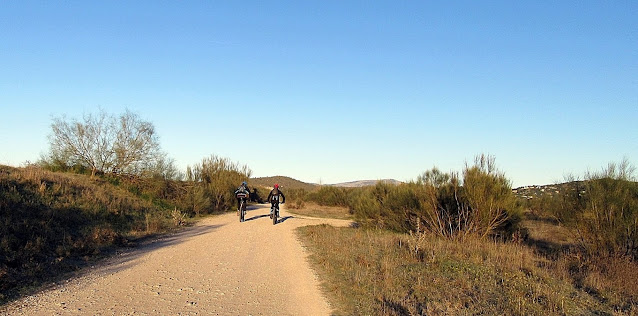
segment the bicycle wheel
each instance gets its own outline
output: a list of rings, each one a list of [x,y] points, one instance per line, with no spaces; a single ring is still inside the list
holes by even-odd
[[[243,201],[242,200],[240,207],[240,222],[244,222],[245,214],[245,205]]]
[[[277,224],[278,220],[278,209],[276,206],[273,211],[273,225]]]
[[[242,216],[245,222],[246,213],[247,213],[246,207],[247,209],[246,203],[244,203],[243,207]]]

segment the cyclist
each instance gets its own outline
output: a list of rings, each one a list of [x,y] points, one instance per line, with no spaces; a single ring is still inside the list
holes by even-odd
[[[248,189],[247,182],[244,181],[234,192],[234,193],[237,197],[237,194],[242,193],[246,194],[247,198],[250,194],[250,190]],[[241,199],[236,197],[237,201],[237,215],[239,216],[240,209],[241,203]],[[248,199],[245,199],[245,203],[247,200]]]
[[[271,202],[270,218],[274,217],[273,216],[273,212],[276,206],[278,209],[278,205],[280,201],[280,196],[281,198],[281,204],[285,203],[285,197],[283,193],[279,189],[279,185],[275,183],[273,190],[271,190],[268,196],[267,200]]]

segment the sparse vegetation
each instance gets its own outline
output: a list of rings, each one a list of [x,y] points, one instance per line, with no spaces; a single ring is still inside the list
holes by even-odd
[[[601,173],[590,174],[586,181],[573,181],[536,192],[516,192],[526,195],[516,202],[507,180],[491,166],[492,162],[479,158],[475,165],[464,169],[462,183],[455,174],[446,174],[434,169],[423,174],[418,182],[395,186],[382,185],[350,191],[348,195],[349,205],[364,228],[335,228],[327,226],[302,227],[299,233],[313,252],[313,260],[325,279],[324,287],[338,305],[338,314],[350,315],[497,314],[530,315],[635,314],[638,310],[638,265],[635,260],[635,212],[637,185],[632,176],[633,170],[626,162],[611,165]],[[520,206],[531,206],[524,216]],[[451,233],[440,233],[445,228]]]
[[[562,266],[535,255],[532,250],[518,244],[500,243],[472,238],[462,240],[452,240],[428,233],[420,234],[402,234],[381,230],[338,228],[323,225],[299,228],[300,234],[313,252],[312,259],[324,280],[325,292],[336,302],[339,315],[455,315],[476,314],[499,315],[564,315],[605,314],[615,312],[614,307],[604,304],[584,290],[574,287],[568,271]]]

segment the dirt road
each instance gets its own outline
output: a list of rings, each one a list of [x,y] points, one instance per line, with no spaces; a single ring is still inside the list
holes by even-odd
[[[294,229],[300,226],[327,223],[337,226],[349,225],[348,221],[305,218],[282,211],[280,223],[274,226],[268,215],[269,210],[267,205],[249,207],[246,222],[240,223],[235,212],[206,219],[180,233],[121,254],[101,265],[88,270],[85,274],[48,290],[12,303],[0,308],[0,314],[15,315],[330,315],[331,308],[319,290],[319,283],[307,260],[307,253],[294,234]]]

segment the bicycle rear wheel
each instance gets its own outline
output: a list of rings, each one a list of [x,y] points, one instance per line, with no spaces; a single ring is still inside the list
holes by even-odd
[[[278,209],[276,206],[273,211],[273,225],[277,224],[278,220]]]

